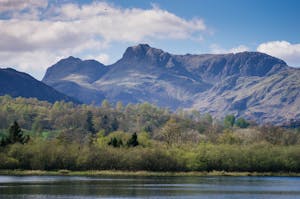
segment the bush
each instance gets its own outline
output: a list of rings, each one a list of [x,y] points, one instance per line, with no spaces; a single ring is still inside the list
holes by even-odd
[[[19,161],[16,159],[11,157],[7,157],[7,155],[3,153],[0,153],[0,169],[17,169],[19,166]]]

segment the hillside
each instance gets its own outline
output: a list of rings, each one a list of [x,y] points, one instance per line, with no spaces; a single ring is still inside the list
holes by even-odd
[[[17,97],[36,98],[40,100],[43,100],[51,102],[60,101],[64,100],[65,101],[70,101],[78,103],[78,100],[67,96],[57,91],[51,87],[35,79],[29,75],[25,73],[19,72],[10,68],[5,69],[0,69],[0,95],[9,95],[13,97]]]

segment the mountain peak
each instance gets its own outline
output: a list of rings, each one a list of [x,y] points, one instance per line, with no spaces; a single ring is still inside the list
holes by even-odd
[[[71,55],[72,56],[70,56],[64,59],[74,59],[75,60],[80,58],[77,58]]]
[[[137,46],[133,46],[133,48],[138,49],[146,49],[146,50],[152,47],[149,46],[151,45],[145,44],[138,44]]]
[[[288,64],[284,61],[276,57],[274,57],[268,54],[256,51],[245,51],[243,52],[235,53],[236,57],[237,56],[252,57],[258,59],[263,58],[273,60],[277,62],[279,64],[287,65]]]
[[[76,77],[77,79],[80,78],[90,83],[97,79],[104,74],[107,70],[107,68],[101,63],[95,60],[82,60],[78,58],[72,57],[74,56],[69,56],[68,58],[62,59],[55,64],[48,68],[44,77],[42,81],[48,84],[52,82],[59,81],[64,81],[65,78]]]
[[[70,63],[77,63],[83,61],[79,58],[73,57],[74,56],[70,56],[66,58],[60,60],[59,62]]]
[[[146,53],[151,47],[147,44],[138,44],[140,45],[129,47],[127,48],[123,56],[123,58],[137,57],[144,56]]]
[[[130,58],[135,58],[139,59],[147,57],[153,57],[158,55],[158,56],[165,53],[165,52],[159,49],[153,48],[147,44],[138,44],[140,45],[129,47],[127,48],[123,56],[123,58],[127,59]]]

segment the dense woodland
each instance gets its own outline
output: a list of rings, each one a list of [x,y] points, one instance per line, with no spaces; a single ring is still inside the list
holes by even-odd
[[[300,130],[296,128],[284,128],[268,125],[262,126],[231,115],[226,116],[223,120],[218,120],[207,114],[202,114],[197,111],[187,111],[179,110],[174,113],[167,109],[157,107],[148,103],[136,104],[130,104],[123,106],[121,102],[113,105],[104,99],[101,107],[89,105],[77,105],[72,103],[58,102],[53,104],[35,99],[13,98],[3,95],[0,99],[0,169],[29,169],[52,170],[66,169],[71,170],[138,170],[161,171],[210,171],[215,170],[234,171],[281,172],[300,172]]]

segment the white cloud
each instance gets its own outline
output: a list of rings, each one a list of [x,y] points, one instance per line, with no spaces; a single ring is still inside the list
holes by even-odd
[[[260,44],[257,48],[257,51],[265,53],[282,59],[292,66],[300,67],[300,43],[296,44],[292,44],[286,41],[271,41],[269,42],[264,43]]]
[[[249,51],[249,48],[247,46],[241,45],[230,49],[229,51],[233,53],[235,53]]]
[[[99,55],[94,58],[95,59],[104,64],[108,64],[109,62],[109,57],[110,59],[109,55],[103,53]]]
[[[93,59],[98,61],[103,64],[109,64],[110,58],[110,56],[109,55],[104,53],[100,53],[99,55],[89,55],[84,57],[84,59]]]
[[[45,71],[50,65],[54,64],[54,60],[58,60],[62,58],[64,58],[58,54],[54,53],[49,54],[49,52],[45,51],[33,51],[31,52],[14,52],[16,53],[12,54],[9,52],[0,52],[0,57],[1,63],[6,63],[1,65],[1,67],[11,67],[15,68],[20,71],[28,73],[33,76],[39,79],[41,79]]]
[[[95,2],[88,4],[81,5],[75,4],[51,4],[50,6],[46,0],[0,0],[0,12],[12,12],[8,19],[4,19],[0,20],[0,55],[5,54],[6,58],[0,60],[0,66],[17,66],[17,69],[22,69],[32,74],[40,71],[40,67],[46,65],[51,61],[53,63],[59,60],[55,58],[75,54],[79,55],[86,51],[93,51],[93,54],[101,55],[103,50],[109,46],[113,42],[126,42],[137,43],[143,41],[150,41],[153,39],[185,39],[190,40],[199,38],[206,29],[205,22],[201,19],[194,19],[188,20],[155,6],[149,9],[129,8],[120,8],[114,5],[104,2]],[[103,55],[97,59],[103,62],[107,62],[109,58]],[[38,55],[44,57],[45,61],[35,61],[39,59]],[[41,78],[43,73],[35,77]],[[24,10],[30,10],[26,13]]]
[[[65,21],[69,23],[70,21],[82,27],[80,33],[90,34],[100,36],[105,40],[110,41],[124,41],[137,42],[150,37],[161,38],[185,39],[192,36],[192,33],[204,31],[206,27],[202,19],[198,19],[186,20],[175,15],[174,14],[156,7],[147,10],[134,8],[128,9],[121,9],[104,2],[97,2],[87,5],[79,6],[75,4],[66,4],[56,10],[57,15],[52,19]]]
[[[216,44],[214,44],[210,46],[211,52],[212,53],[221,54],[232,53],[236,53],[240,52],[249,51],[249,48],[247,46],[241,45],[228,49],[225,49]]]

